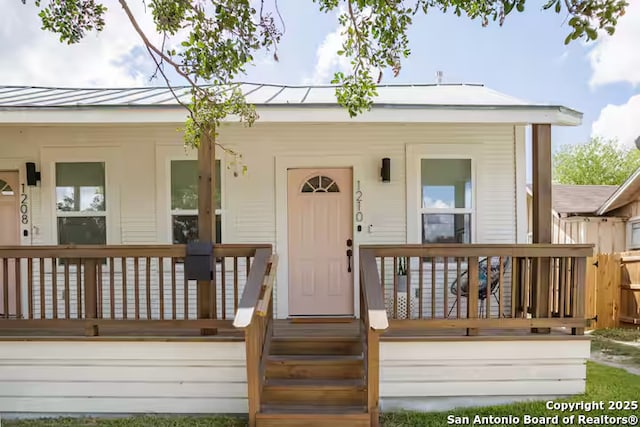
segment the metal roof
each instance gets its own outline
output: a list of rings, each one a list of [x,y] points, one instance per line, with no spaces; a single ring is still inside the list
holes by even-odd
[[[15,86],[0,86],[0,108],[7,109],[71,107],[120,107],[178,106],[178,103],[168,87],[118,88],[70,88]],[[477,84],[409,84],[405,85],[378,85],[378,95],[374,101],[374,105],[428,107],[513,107],[517,108],[550,107],[549,105],[533,104],[501,93]],[[268,84],[240,83],[240,87],[249,103],[260,106],[272,105],[277,106],[327,106],[336,105],[335,86],[292,86]],[[190,87],[183,86],[173,88],[182,103],[190,103]]]

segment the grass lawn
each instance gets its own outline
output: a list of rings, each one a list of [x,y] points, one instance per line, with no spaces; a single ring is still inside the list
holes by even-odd
[[[561,413],[546,409],[543,401],[479,408],[463,409],[441,413],[424,413],[406,412],[383,414],[381,425],[385,427],[446,426],[448,415],[473,417],[477,414],[481,416],[517,416],[522,418],[525,414],[533,416],[544,416],[580,414],[591,416],[605,415],[620,416],[638,415],[639,411],[620,411],[598,410],[590,412],[578,411]],[[116,419],[93,419],[89,418],[77,419],[70,418],[56,419],[3,421],[2,427],[205,427],[235,427],[246,426],[246,420],[230,417],[161,417],[146,416]],[[609,401],[636,401],[640,399],[640,377],[630,374],[623,370],[588,362],[587,392],[583,395],[573,397],[562,401],[567,402],[590,401],[604,401],[606,406]]]

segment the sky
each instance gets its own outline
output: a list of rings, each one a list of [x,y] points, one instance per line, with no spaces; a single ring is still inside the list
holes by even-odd
[[[509,15],[502,27],[494,23],[484,28],[479,22],[434,11],[415,20],[410,33],[412,55],[403,62],[401,73],[396,79],[387,72],[381,83],[435,83],[436,71],[443,71],[444,83],[481,83],[495,90],[532,102],[567,106],[584,113],[583,124],[577,127],[553,127],[554,150],[565,144],[583,143],[593,136],[618,139],[622,145],[631,147],[640,133],[640,0],[631,0],[626,14],[620,20],[614,37],[603,35],[595,42],[576,41],[565,47],[564,39],[570,30],[563,15],[541,10],[537,0],[529,0],[525,13]],[[116,0],[102,0],[108,8],[106,29],[100,34],[89,34],[81,44],[69,46],[60,43],[55,35],[42,31],[32,0],[25,5],[19,0],[0,0],[3,4],[0,16],[0,85],[48,85],[68,87],[125,87],[163,84],[162,80],[150,80],[154,67]],[[336,54],[342,42],[336,13],[322,14],[311,0],[279,0],[278,5],[285,24],[285,33],[278,49],[279,62],[275,62],[271,54],[259,55],[242,80],[249,82],[291,84],[328,84],[336,70],[347,71],[350,64]],[[145,12],[142,0],[129,0],[146,33],[151,34],[153,28]]]

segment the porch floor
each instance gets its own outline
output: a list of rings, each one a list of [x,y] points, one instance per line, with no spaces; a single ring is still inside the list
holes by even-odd
[[[201,336],[199,329],[145,328],[125,329],[101,327],[99,336],[85,336],[85,329],[0,329],[0,341],[21,340],[94,340],[155,341],[244,341],[244,331],[236,329],[219,329],[217,335]],[[531,333],[529,329],[480,329],[476,336],[466,336],[466,329],[457,328],[413,330],[409,329],[395,330],[391,328],[381,335],[381,341],[455,341],[478,340],[548,340],[589,339],[588,335],[571,335],[571,328],[552,328],[550,334],[541,334]],[[296,320],[286,320],[276,319],[274,323],[274,336],[284,338],[325,337],[354,337],[360,334],[358,320],[304,322]]]

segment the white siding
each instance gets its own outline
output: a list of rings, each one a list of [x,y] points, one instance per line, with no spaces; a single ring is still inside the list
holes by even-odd
[[[60,341],[21,342],[4,342],[0,347],[0,413],[176,413],[247,413],[245,347],[243,342],[67,342]]]
[[[566,395],[583,393],[585,389],[586,373],[586,361],[589,357],[590,340],[554,340],[500,341],[471,340],[467,341],[397,342],[382,342],[380,352],[380,399],[401,402],[403,398],[421,398],[425,399],[446,397],[493,396],[533,396]]]

